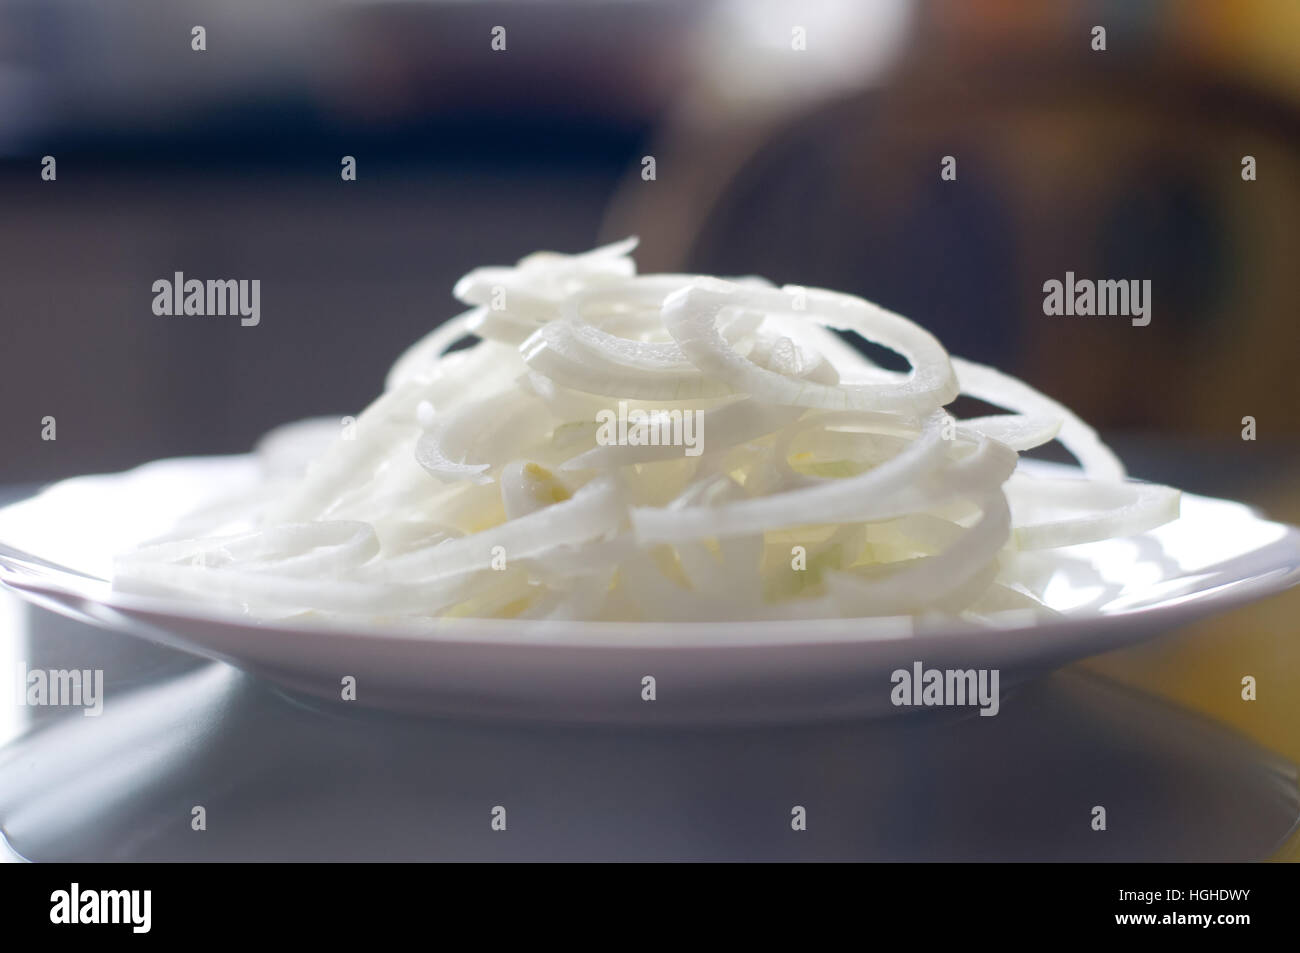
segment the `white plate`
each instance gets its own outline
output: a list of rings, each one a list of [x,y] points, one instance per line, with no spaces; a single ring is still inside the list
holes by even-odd
[[[998,669],[1003,696],[1017,682],[1067,662],[1141,640],[1193,620],[1282,590],[1300,581],[1300,530],[1264,519],[1242,504],[1185,494],[1180,520],[1142,536],[1072,547],[1076,568],[1056,574],[1045,593],[1050,606],[1070,614],[1066,620],[992,630],[956,625],[915,630],[902,620],[878,619],[767,623],[636,624],[455,620],[421,632],[269,623],[187,602],[113,592],[107,580],[112,555],[167,531],[181,515],[258,477],[249,456],[162,460],[125,473],[70,479],[0,511],[0,581],[47,608],[253,671],[292,689],[339,701],[343,677],[354,676],[361,705],[448,715],[671,724],[779,722],[917,711],[891,705],[891,672],[914,667]],[[642,700],[643,677],[655,677],[656,700]]]

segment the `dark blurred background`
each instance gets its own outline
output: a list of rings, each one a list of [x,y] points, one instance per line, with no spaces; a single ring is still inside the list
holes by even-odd
[[[0,484],[29,483],[183,454],[243,452],[270,426],[308,415],[355,413],[380,391],[385,370],[401,349],[457,310],[450,286],[473,265],[510,262],[538,248],[575,252],[633,232],[642,236],[641,267],[746,274],[860,292],[927,325],[957,354],[999,364],[1074,407],[1111,439],[1137,475],[1245,500],[1300,523],[1300,304],[1300,2],[1292,0],[568,0],[521,2],[318,0],[0,0]],[[1204,625],[1178,655],[1154,647],[1104,657],[1097,666],[1216,713],[1279,749],[1300,756],[1300,650],[1291,595]],[[178,270],[190,277],[261,279],[261,325],[245,329],[236,318],[155,317],[151,283]],[[1065,275],[1152,280],[1152,322],[1043,316],[1042,282]],[[1267,710],[1235,702],[1238,671],[1290,673]],[[940,181],[942,156],[957,158],[957,181]],[[1240,439],[1245,415],[1258,418],[1258,441]],[[340,179],[342,156],[357,158],[357,181]],[[44,155],[57,158],[57,181],[41,181]],[[206,27],[206,52],[191,50],[192,26]],[[1256,157],[1258,181],[1241,180],[1244,155]],[[1106,52],[1091,49],[1092,26],[1106,27]],[[41,440],[43,417],[57,418],[57,441]],[[492,50],[492,27],[506,27],[506,51]],[[656,180],[640,177],[645,155],[656,157]]]
[[[1149,431],[1239,443],[1242,415],[1257,416],[1261,443],[1297,444],[1297,306],[1293,283],[1300,242],[1300,8],[1294,0],[1063,2],[873,0],[661,2],[235,2],[0,0],[0,304],[5,412],[0,418],[0,483],[119,468],[164,455],[243,451],[269,426],[305,415],[355,411],[373,397],[398,351],[456,310],[449,288],[471,266],[509,262],[539,247],[573,252],[629,232],[642,235],[642,268],[746,273],[861,292],[930,326],[955,353],[1007,367],[1077,408],[1109,435]],[[1041,282],[1070,270],[1082,277],[1151,278],[1154,320],[1144,329],[1117,318],[1045,318]],[[229,319],[154,317],[151,283],[178,270],[193,278],[260,278],[263,321],[254,329]],[[1241,181],[1241,156],[1257,157],[1259,181]],[[1107,51],[1091,50],[1091,26],[1107,27]],[[358,180],[341,180],[341,156],[356,156]],[[939,179],[942,156],[957,158],[957,181]],[[57,418],[58,441],[40,440],[43,416]],[[41,156],[57,158],[57,181],[41,180]],[[191,26],[206,27],[207,51],[191,50]],[[657,179],[641,179],[642,156],[656,156]],[[506,51],[490,48],[496,25],[506,27]],[[806,50],[792,50],[795,26],[804,29]]]

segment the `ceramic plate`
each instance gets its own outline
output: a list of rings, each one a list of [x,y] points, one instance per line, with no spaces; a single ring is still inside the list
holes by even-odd
[[[1065,619],[988,629],[957,623],[916,629],[905,619],[865,619],[767,623],[654,624],[455,620],[421,631],[266,622],[199,604],[114,592],[108,582],[112,555],[165,532],[186,512],[259,478],[255,460],[243,456],[163,460],[120,474],[72,478],[0,511],[0,580],[33,602],[74,617],[238,666],[296,691],[339,702],[344,677],[356,678],[356,704],[453,716],[674,724],[784,722],[922,711],[891,704],[892,674],[896,669],[997,669],[1003,695],[1028,678],[1079,658],[1140,641],[1193,620],[1280,591],[1300,581],[1300,530],[1267,520],[1244,504],[1184,494],[1181,519],[1142,536],[1070,547],[1070,562],[1050,579],[1044,597]],[[655,699],[643,700],[644,677],[654,676]]]

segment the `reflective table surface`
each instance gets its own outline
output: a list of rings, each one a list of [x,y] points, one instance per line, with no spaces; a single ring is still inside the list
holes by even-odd
[[[1207,719],[1076,669],[1051,674],[1004,698],[998,717],[930,711],[869,721],[780,728],[661,730],[431,720],[299,699],[221,663],[208,662],[21,605],[3,594],[8,679],[16,669],[102,668],[106,703],[97,718],[74,708],[7,707],[6,742],[0,750],[0,823],[13,855],[35,861],[216,860],[1251,860],[1268,858],[1287,838],[1300,815],[1295,766]],[[804,808],[806,830],[792,829],[796,807]],[[1095,830],[1096,807],[1105,808],[1105,830]],[[203,807],[204,829],[195,830],[195,807]]]

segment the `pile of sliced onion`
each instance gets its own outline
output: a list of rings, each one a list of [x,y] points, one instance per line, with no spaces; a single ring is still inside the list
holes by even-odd
[[[185,523],[190,538],[164,540],[118,557],[113,584],[125,590],[221,602],[260,617],[312,616],[401,621],[477,617],[620,621],[716,621],[945,614],[987,622],[1009,611],[1050,614],[1033,561],[1045,550],[1145,532],[1178,517],[1178,491],[1126,479],[1122,465],[1095,432],[1062,405],[999,371],[950,357],[935,337],[905,318],[851,295],[764,281],[675,274],[637,276],[631,239],[580,255],[535,253],[512,267],[479,268],[456,283],[455,296],[470,308],[407,349],[390,371],[384,393],[356,418],[302,422],[274,431],[258,446],[266,481],[235,520],[223,505],[194,538],[197,517]],[[1078,460],[1078,469],[1042,476],[1019,466],[1019,453],[1057,439]],[[836,332],[847,332],[900,353],[912,366],[906,374],[877,367]],[[1002,408],[1006,413],[957,421],[943,409],[962,393]],[[659,421],[678,442],[640,439],[637,420]],[[699,423],[690,431],[666,424],[688,418]],[[468,349],[449,350],[467,336],[480,339]],[[621,413],[632,429],[607,426]]]

